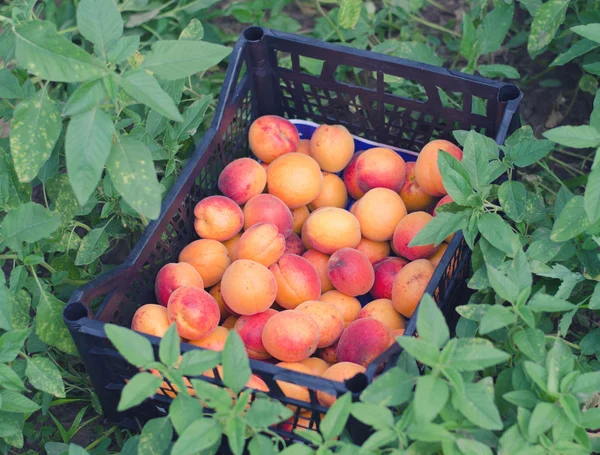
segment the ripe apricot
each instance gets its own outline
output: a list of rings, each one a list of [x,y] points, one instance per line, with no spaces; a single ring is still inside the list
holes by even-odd
[[[167,314],[167,308],[164,306],[156,304],[145,304],[138,308],[134,314],[131,325],[132,330],[159,337],[163,337],[171,324]]]
[[[426,259],[418,259],[408,264],[401,269],[394,281],[392,293],[392,303],[394,307],[399,313],[408,318],[412,317],[415,310],[422,297],[435,269],[433,265]]]
[[[307,205],[311,211],[321,207],[332,207],[345,208],[348,201],[348,195],[343,180],[335,174],[326,172],[323,172],[323,182],[321,191],[315,199]]]
[[[272,265],[270,269],[277,283],[277,291],[276,302],[284,308],[291,309],[295,308],[300,304],[308,300],[314,300],[318,299],[321,293],[321,283],[317,272],[313,265],[307,260],[300,256],[287,254],[282,256],[278,263]]]
[[[448,246],[446,243],[441,243],[443,244],[440,244],[438,249],[430,256],[427,259],[432,263],[434,267],[438,266]]]
[[[240,232],[230,239],[221,243],[227,248],[230,258],[232,262],[236,260],[237,260],[237,249],[242,233],[243,232]]]
[[[235,324],[239,318],[240,316],[232,314],[225,319],[221,326],[226,329],[230,330],[234,329]]]
[[[328,276],[328,262],[330,256],[314,249],[310,249],[301,255],[302,257],[309,261],[315,268],[319,277],[321,285],[321,293],[334,289]]]
[[[189,344],[211,350],[218,351],[223,351],[225,343],[229,333],[229,331],[226,327],[217,326],[214,330],[204,337],[198,340],[192,340],[188,341]]]
[[[221,283],[221,293],[227,306],[240,315],[250,315],[262,312],[268,309],[274,301],[277,293],[277,283],[273,275],[268,268],[257,262],[245,259],[238,259],[226,270]]]
[[[338,307],[342,313],[344,320],[344,325],[347,326],[357,318],[361,310],[361,305],[357,298],[342,293],[336,290],[332,290],[322,294],[319,300],[325,302],[331,303]]]
[[[450,142],[445,140],[434,140],[425,145],[418,156],[415,167],[415,177],[418,184],[425,192],[434,197],[439,197],[448,193],[444,187],[438,165],[438,152],[441,151],[450,154],[460,161],[462,160],[462,150],[458,147]]]
[[[280,259],[285,250],[286,244],[286,240],[275,225],[270,223],[258,223],[248,228],[242,235],[239,242],[237,250],[237,259],[248,259],[259,263],[267,267],[269,267]]]
[[[311,156],[294,153],[281,156],[271,163],[267,169],[267,175],[268,193],[280,198],[291,210],[308,204],[318,197],[321,191],[323,184],[323,176],[317,162]]]
[[[354,377],[355,376],[360,373],[366,373],[366,368],[360,365],[350,362],[340,362],[333,365],[323,374],[323,378],[339,382],[343,382]],[[317,391],[317,397],[320,404],[326,407],[330,407],[337,399],[337,397],[323,391]]]
[[[311,370],[311,374],[317,376],[321,376],[331,365],[326,362],[322,359],[317,357],[310,357],[299,362],[307,366]]]
[[[193,266],[202,278],[205,287],[210,287],[216,284],[221,280],[226,268],[230,265],[231,261],[226,247],[221,243],[215,240],[207,239],[201,239],[192,242],[185,247],[180,253],[178,258],[179,262],[186,262]]]
[[[397,193],[401,190],[405,180],[406,172],[404,159],[397,153],[390,149],[381,147],[377,147],[366,150],[357,160],[356,165],[356,181],[360,190],[365,193],[374,188],[387,188]]]
[[[204,284],[200,275],[193,266],[184,262],[179,263],[170,263],[163,266],[158,273],[155,282],[155,293],[158,303],[166,307],[169,298],[172,292],[178,288],[184,286],[188,286],[204,288]]]
[[[297,234],[293,233],[285,240],[285,249],[284,254],[290,254],[301,255],[305,252],[305,248],[302,240]]]
[[[312,300],[308,300],[296,307],[296,311],[302,311],[312,316],[319,326],[320,330],[320,337],[316,348],[323,348],[331,345],[337,341],[344,329],[344,324],[343,315],[340,309],[335,305],[330,303]]]
[[[359,222],[362,236],[370,240],[377,241],[386,241],[391,239],[397,225],[407,214],[406,208],[402,199],[396,192],[386,188],[375,188],[368,191],[360,200],[354,212],[356,218]]]
[[[390,345],[393,340],[393,335],[391,331],[388,327],[378,320],[370,318],[358,319],[350,324],[344,331],[338,342],[337,355],[339,362],[352,362],[367,367],[371,362],[385,351]]]
[[[388,257],[374,264],[374,284],[370,291],[371,296],[376,299],[391,299],[392,295],[392,288],[396,276],[400,271],[408,263],[407,259],[395,257]]]
[[[366,255],[355,249],[351,248],[342,248],[331,255],[328,264],[328,275],[331,282],[336,289],[344,294],[351,296],[356,296],[366,294],[372,288],[374,281],[374,274],[373,267]]]
[[[300,153],[306,155],[310,155],[310,139],[299,139],[295,152]]]
[[[264,347],[262,340],[262,334],[264,326],[270,317],[271,317],[278,312],[270,308],[262,312],[247,316],[241,316],[236,322],[234,328],[241,338],[244,343],[249,358],[256,359],[266,359],[271,357]]]
[[[235,236],[242,228],[244,224],[244,216],[241,208],[232,200],[223,196],[210,196],[198,202],[194,209],[194,217],[195,215],[194,227],[197,233],[201,238],[221,241],[225,241]]]
[[[345,169],[343,175],[343,180],[345,184],[347,190],[349,194],[353,199],[357,200],[361,198],[365,193],[358,187],[357,178],[357,161],[359,157],[365,151],[361,151],[355,153],[353,157]]]
[[[391,299],[378,299],[372,301],[363,307],[357,318],[359,319],[370,318],[378,320],[392,330],[400,329],[405,327],[405,320],[394,308]]]
[[[310,216],[310,212],[307,206],[302,206],[291,210],[293,221],[293,232],[298,235],[300,235],[303,226],[306,220]]]
[[[423,190],[418,184],[415,177],[415,170],[416,162],[406,162],[406,176],[404,184],[400,192],[399,193],[409,213],[416,211],[427,211],[432,207],[435,202],[435,198]]]
[[[237,204],[242,205],[255,196],[262,193],[265,188],[267,180],[265,169],[256,161],[250,158],[240,158],[233,161],[226,166],[220,174],[218,180],[218,188],[224,195],[231,199]]]
[[[286,238],[291,234],[293,227],[293,218],[290,209],[278,198],[269,194],[261,194],[254,197],[247,202],[243,209],[244,217],[244,230],[248,230],[252,226],[259,223],[272,223],[277,227],[279,232]]]
[[[436,247],[432,244],[421,246],[408,246],[415,236],[431,221],[432,217],[428,213],[419,211],[407,215],[398,223],[394,231],[392,242],[395,250],[398,254],[409,260],[415,260],[429,257],[436,251]]]
[[[270,163],[280,156],[296,151],[299,140],[299,136],[296,128],[288,119],[273,115],[265,115],[256,119],[250,126],[248,133],[249,146],[255,156],[266,163]]]
[[[341,125],[320,125],[314,132],[310,141],[310,154],[318,163],[323,171],[335,173],[342,171],[352,159],[354,152],[354,139],[347,129]]]
[[[331,345],[324,348],[318,349],[317,350],[315,355],[320,359],[329,364],[332,365],[338,362],[337,355],[337,347],[339,339],[335,343]]]
[[[195,340],[202,339],[217,327],[220,319],[220,313],[218,305],[215,299],[207,292],[202,289],[191,287],[181,287],[173,292],[169,299],[167,307],[167,313],[170,323],[175,322],[179,335],[189,340]]]
[[[232,314],[227,307],[225,303],[221,294],[221,284],[219,283],[211,288],[210,287],[209,292],[213,297],[217,303],[219,307],[220,315],[220,320],[223,321]]]
[[[287,362],[298,362],[309,357],[315,352],[320,336],[320,331],[317,322],[309,315],[301,311],[289,310],[285,310],[274,315],[268,320],[264,327],[262,337],[263,344],[269,354],[279,360]]]
[[[371,263],[374,264],[379,261],[389,256],[390,252],[390,246],[389,242],[385,241],[379,242],[367,239],[368,238],[363,237],[360,242],[355,249],[365,254]]]
[[[277,380],[276,382],[286,397],[301,401],[310,402],[310,396],[307,387],[301,386],[290,382]],[[278,362],[276,365],[282,368],[307,374],[312,374],[311,368],[299,362]]]
[[[304,227],[307,241],[312,247],[323,253],[331,254],[340,249],[345,247],[354,248],[359,244],[361,237],[360,225],[356,217],[346,210],[335,207],[325,207],[317,210],[312,213],[307,220]]]

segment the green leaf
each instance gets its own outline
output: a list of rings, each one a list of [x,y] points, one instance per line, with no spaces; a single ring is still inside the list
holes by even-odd
[[[57,397],[65,397],[65,390],[63,380],[60,372],[57,367],[49,358],[39,357],[28,357],[27,359],[26,374],[31,385],[37,389]]]
[[[173,129],[174,137],[178,141],[183,141],[195,134],[198,127],[204,119],[207,110],[213,99],[211,96],[205,96],[198,100],[197,100],[188,107],[184,113],[182,122],[175,124]]]
[[[69,446],[69,450],[68,455],[89,455],[89,452],[80,446],[72,443]]]
[[[583,125],[579,126],[563,126],[552,129],[545,132],[542,134],[549,140],[568,147],[579,148],[584,148],[597,147],[600,143],[600,131],[593,127],[588,125]]]
[[[227,420],[225,426],[225,430],[228,437],[228,444],[231,451],[233,455],[242,455],[244,450],[245,436],[245,431],[246,427],[244,422],[239,416],[235,415],[231,415]]]
[[[578,394],[590,394],[597,393],[600,389],[600,370],[595,372],[591,372],[585,373],[581,375],[576,378],[571,389],[571,393]]]
[[[529,420],[528,431],[529,437],[534,440],[536,440],[538,436],[542,434],[548,430],[560,416],[560,412],[559,408],[548,402],[539,402],[534,409]]]
[[[563,242],[569,240],[585,231],[591,224],[584,209],[584,198],[581,196],[573,196],[567,203],[556,220],[555,221],[550,238],[556,242]]]
[[[169,417],[174,428],[180,436],[190,424],[196,420],[202,418],[204,414],[204,408],[202,404],[198,399],[187,396],[183,394],[178,394],[173,400],[169,408]]]
[[[53,23],[45,21],[27,21],[16,25],[14,29],[17,39],[16,44],[16,57],[19,65],[30,73],[46,80],[57,82],[80,82],[100,78],[108,72],[99,61],[86,52],[80,47],[67,40],[63,35],[59,35]]]
[[[237,394],[243,389],[250,378],[252,373],[250,369],[248,357],[242,340],[236,331],[230,331],[227,338],[222,354],[223,378],[224,384]]]
[[[513,337],[515,344],[520,351],[528,357],[539,363],[544,361],[546,354],[544,333],[541,330],[528,327],[515,333]]]
[[[585,54],[599,47],[600,47],[600,44],[590,40],[586,39],[582,39],[569,47],[567,51],[559,55],[551,62],[550,67],[561,66],[580,56]]]
[[[179,455],[192,455],[202,451],[206,451],[217,446],[220,442],[222,437],[222,429],[217,420],[209,418],[205,418],[196,420],[188,426],[186,430],[179,437],[173,446],[171,453]],[[202,435],[202,437],[197,436]]]
[[[415,423],[408,428],[406,432],[411,439],[426,442],[436,442],[440,441],[453,440],[454,436],[447,430],[443,426],[432,423]]]
[[[482,39],[481,52],[483,54],[493,53],[499,50],[508,32],[511,25],[514,12],[514,3],[500,2],[494,5],[494,9],[486,14],[481,25],[482,29],[481,34],[477,37]]]
[[[496,143],[492,143],[492,149],[487,153],[484,152],[488,149],[488,138],[474,131],[470,131],[467,136],[464,146],[463,155],[461,162],[468,173],[472,187],[476,189],[480,189],[488,185],[491,173],[489,161],[490,155],[494,156],[498,155]]]
[[[516,320],[516,316],[509,308],[499,305],[493,305],[486,313],[482,319],[479,329],[479,333],[483,335],[507,326],[514,324]]]
[[[231,392],[225,388],[214,385],[203,380],[191,379],[190,382],[192,383],[194,390],[199,398],[204,402],[206,407],[215,409],[219,411],[227,411],[232,407],[233,403]]]
[[[12,317],[12,325],[14,330],[21,330],[27,328],[31,321],[30,311],[31,309],[31,297],[25,290],[21,289],[15,294],[11,295]]]
[[[264,435],[260,434],[256,434],[250,441],[248,445],[248,450],[250,455],[276,455],[276,448],[272,439]]]
[[[339,436],[345,427],[350,413],[352,401],[352,396],[350,393],[346,393],[336,400],[327,412],[320,425],[320,430],[325,440],[330,440]]]
[[[106,224],[104,227],[94,229],[87,233],[81,242],[74,263],[78,266],[90,264],[100,257],[109,247],[109,238],[105,228],[106,228]]]
[[[137,51],[140,46],[140,35],[128,35],[120,38],[108,47],[106,53],[107,59],[112,63],[120,63],[132,56]]]
[[[517,69],[511,66],[502,64],[490,64],[488,65],[480,65],[476,68],[482,76],[489,78],[500,77],[504,77],[510,79],[519,79],[520,75]]]
[[[47,237],[59,227],[61,222],[60,214],[51,212],[40,204],[29,202],[8,212],[0,228],[0,235],[5,243],[12,249],[16,251],[20,250],[23,242],[32,243]]]
[[[462,38],[460,45],[460,53],[466,58],[469,63],[476,61],[481,53],[480,48],[480,43],[476,36],[476,31],[471,17],[463,12]]]
[[[506,215],[516,222],[520,222],[524,219],[525,215],[526,189],[522,182],[514,181],[506,181],[498,188],[498,197],[500,204]]]
[[[47,192],[52,202],[50,208],[61,215],[62,224],[65,225],[72,221],[73,218],[80,208],[76,197],[69,182],[69,176],[65,174],[59,174],[58,176],[54,177],[47,182],[46,185]]]
[[[38,404],[21,394],[17,392],[9,390],[0,390],[0,410],[6,412],[31,413],[36,411],[41,408]]]
[[[546,369],[542,366],[535,363],[528,361],[523,362],[524,369],[527,374],[543,391],[547,391],[547,386],[546,382],[547,378],[547,374]]]
[[[26,389],[21,379],[17,373],[10,367],[4,363],[0,363],[0,382],[3,388],[19,392],[21,391],[25,391]],[[0,355],[4,355],[1,353],[4,351],[0,351]]]
[[[401,336],[397,337],[397,341],[400,345],[403,348],[412,356],[420,362],[433,367],[439,360],[439,352],[438,347],[434,344],[417,338],[411,337]]]
[[[470,211],[462,211],[457,213],[445,212],[439,213],[426,224],[409,243],[410,247],[414,246],[435,244],[436,246],[440,244],[451,234],[465,228]]]
[[[75,116],[79,114],[82,114],[97,107],[103,100],[107,98],[107,94],[102,80],[96,80],[82,83],[68,99],[63,108],[63,115],[68,116]]]
[[[105,330],[109,339],[123,357],[130,363],[140,368],[150,363],[155,361],[154,353],[150,341],[143,336],[129,329],[111,324],[105,324]]]
[[[461,371],[476,371],[498,364],[505,362],[510,356],[506,353],[494,347],[490,341],[479,338],[465,338],[459,339],[453,338],[447,344],[444,350],[449,352],[447,364]]]
[[[13,161],[10,155],[0,146],[0,210],[7,211],[16,208],[25,203],[31,200],[31,185],[20,183],[13,165]]]
[[[23,346],[30,332],[30,329],[24,329],[8,332],[6,332],[0,336],[0,362],[12,362],[16,358]]]
[[[572,354],[567,346],[562,342],[557,339],[548,353],[546,360],[547,382],[547,391],[552,394],[555,394],[559,392],[559,385],[564,376],[573,370],[574,359]]]
[[[453,399],[453,403],[458,410],[472,423],[477,426],[489,430],[500,430],[504,427],[494,400],[494,391],[492,377],[487,377],[476,383],[465,383],[465,392],[464,396],[457,396]]]
[[[152,52],[146,55],[142,64],[141,68],[149,70],[161,78],[168,80],[182,79],[215,66],[231,53],[231,48],[203,41],[189,41],[163,40],[155,42],[152,46]]]
[[[600,167],[596,167],[588,176],[588,179],[585,191],[583,204],[590,223],[594,223],[600,219]]]
[[[0,70],[0,98],[14,99],[18,99],[23,97],[23,90],[22,90],[18,80],[8,69],[4,68]]]
[[[138,451],[139,454],[163,454],[170,446],[173,435],[173,429],[168,417],[150,419],[144,426],[140,437]]]
[[[221,363],[221,352],[208,350],[192,350],[194,351],[189,351],[183,354],[181,362],[179,366],[179,371],[185,375],[199,375],[215,367]]]
[[[15,170],[21,182],[29,182],[35,177],[42,166],[50,156],[55,144],[59,137],[62,129],[62,122],[55,104],[48,96],[47,85],[33,96],[19,103],[15,110],[11,126],[10,143]]]
[[[386,428],[393,428],[395,423],[393,413],[386,407],[380,405],[361,402],[356,402],[352,404],[351,413],[356,419],[372,427],[377,430],[380,430]]]
[[[175,365],[179,358],[180,352],[180,340],[175,323],[172,323],[160,342],[159,347],[159,355],[160,361],[169,367],[171,367]]]
[[[576,425],[580,425],[581,417],[581,411],[578,403],[576,399],[573,395],[560,395],[559,402],[565,414],[572,423]]]
[[[125,386],[122,391],[121,397],[117,409],[119,411],[124,411],[138,405],[148,398],[154,395],[162,383],[162,378],[145,372],[136,374]]]
[[[116,5],[112,0],[82,0],[77,8],[76,16],[78,28],[83,37],[94,44],[97,54],[104,56],[108,47],[113,43],[120,38],[123,33],[124,24]]]
[[[493,455],[492,450],[485,444],[473,439],[469,439],[461,438],[456,441],[456,443],[462,454],[467,455]]]
[[[160,215],[161,194],[150,150],[143,142],[119,135],[117,140],[112,149],[107,162],[107,169],[114,185],[126,202],[135,210],[150,219],[155,219]]]
[[[204,29],[202,24],[197,18],[192,18],[188,24],[181,32],[179,36],[179,40],[187,40],[198,41],[203,39],[204,35]]]
[[[430,295],[424,294],[418,307],[417,330],[421,339],[426,342],[434,344],[441,349],[450,338],[448,326],[442,313],[433,299]]]
[[[444,407],[449,397],[450,393],[447,383],[443,380],[431,375],[426,375],[418,378],[416,385],[414,403],[414,411],[418,420],[424,422],[430,422],[437,416]]]
[[[338,25],[345,29],[354,29],[360,18],[361,11],[363,2],[360,0],[341,0],[338,15]]]
[[[257,430],[266,429],[270,426],[283,421],[291,417],[292,413],[289,408],[274,400],[263,398],[258,398],[252,402],[252,404],[246,414],[246,420],[250,426]]]
[[[366,403],[378,404],[386,406],[397,406],[409,400],[411,396],[414,383],[414,378],[398,367],[394,367],[379,376],[361,393],[360,400]]]
[[[596,430],[600,429],[600,408],[591,408],[582,413],[581,418],[581,425],[585,428],[591,430]]]
[[[41,291],[36,316],[36,333],[42,341],[47,344],[52,345],[65,352],[71,354],[76,354],[77,350],[70,334],[66,326],[62,317],[62,312],[65,306],[65,304],[53,295],[45,291]]]
[[[3,279],[0,278],[0,330],[11,331],[13,330],[12,319],[12,309],[13,303],[11,300],[11,293],[7,287],[2,283]],[[11,273],[11,288],[13,283],[12,272]]]
[[[453,156],[448,153],[438,153],[438,166],[441,174],[444,187],[453,200],[460,205],[468,205],[468,197],[474,193],[469,182],[469,174],[462,164]]]
[[[593,41],[600,44],[600,24],[596,23],[592,24],[582,25],[571,27],[571,31],[575,32],[583,37]]]
[[[146,105],[162,115],[174,121],[181,122],[183,119],[171,97],[161,88],[157,80],[145,70],[141,69],[125,73],[121,80],[121,86],[126,92],[139,102]]]
[[[481,234],[490,244],[512,257],[513,253],[521,246],[517,235],[513,232],[508,223],[501,218],[498,214],[492,213],[482,213],[478,219],[477,226]]]
[[[529,409],[533,409],[538,402],[539,402],[539,398],[532,392],[528,390],[517,390],[506,393],[502,397],[507,401],[517,406],[523,407]]]
[[[565,19],[565,15],[569,4],[569,0],[549,0],[541,5],[535,14],[531,27],[527,48],[529,55],[533,58],[540,54],[553,39],[558,29]]]
[[[539,140],[531,139],[533,140],[522,141],[508,148],[507,153],[508,158],[518,167],[527,167],[539,161],[551,152],[554,147],[554,143],[548,140]]]
[[[578,83],[579,88],[583,91],[593,95],[597,92],[598,88],[598,83],[597,79],[593,76],[589,74],[584,74],[580,79]],[[600,74],[600,62],[592,64],[584,65],[584,69],[589,72],[596,75]]]
[[[542,292],[537,292],[530,300],[527,305],[530,310],[536,312],[558,312],[569,311],[575,308],[575,306],[569,302],[551,295],[546,294]]]
[[[109,115],[99,108],[94,108],[85,112],[72,117],[67,128],[65,143],[65,154],[69,180],[80,205],[84,205],[94,191],[100,179],[111,150],[113,136],[115,132],[114,125]]]

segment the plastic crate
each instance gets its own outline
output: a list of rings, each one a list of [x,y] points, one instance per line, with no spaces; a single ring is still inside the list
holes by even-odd
[[[198,201],[217,192],[217,178],[222,169],[233,160],[250,154],[247,139],[248,127],[258,116],[269,114],[330,124],[342,124],[358,137],[403,149],[414,156],[428,142],[436,138],[452,139],[451,132],[456,129],[473,129],[495,139],[501,145],[507,135],[519,126],[517,111],[522,94],[516,86],[406,60],[258,27],[250,27],[244,31],[234,48],[211,126],[163,203],[159,218],[150,223],[124,264],[88,283],[74,292],[64,311],[64,318],[92,381],[107,418],[122,426],[137,429],[148,419],[166,415],[171,398],[158,394],[126,412],[117,412],[117,406],[125,381],[137,373],[137,369],[122,358],[107,339],[103,324],[111,323],[129,327],[134,311],[143,304],[154,302],[154,279],[164,263],[174,262],[184,246],[197,238],[193,225],[193,208]],[[320,413],[326,411],[316,400],[317,389],[339,394],[349,391],[358,394],[371,382],[377,371],[395,364],[401,350],[396,343],[369,366],[366,373],[343,383],[331,381],[280,368],[266,362],[251,360],[251,369],[267,383],[272,397],[296,407],[292,428],[318,428]],[[470,253],[461,234],[456,233],[427,287],[444,313],[451,328],[456,324],[455,306],[465,302]],[[309,388],[310,403],[286,398],[275,382],[276,378]],[[362,86],[336,80],[336,71],[341,65],[358,69],[370,76],[371,82]],[[390,77],[393,85],[401,77],[420,89],[419,99],[410,99],[391,92]],[[322,62],[320,76],[308,74],[302,68],[316,60]],[[366,437],[365,429],[353,422],[352,435],[358,442]],[[300,440],[288,427],[279,426],[276,431],[284,437]],[[409,321],[405,334],[411,336],[415,332],[416,316]],[[159,338],[147,336],[157,350]],[[90,305],[101,300],[97,311],[92,311]],[[447,106],[443,99],[453,99],[454,107]],[[182,351],[198,348],[183,343]],[[473,112],[475,102],[484,112]],[[216,370],[216,379],[206,379],[220,385]]]

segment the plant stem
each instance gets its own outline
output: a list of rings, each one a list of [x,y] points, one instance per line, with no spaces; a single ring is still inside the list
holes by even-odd
[[[579,85],[577,85],[573,96],[565,114],[564,115],[563,120],[566,120],[572,109],[579,93],[580,87],[579,89]]]
[[[451,11],[443,5],[434,0],[426,0],[429,4],[445,12],[450,13]]]
[[[83,228],[89,232],[92,230],[90,227],[85,224],[78,221],[75,221],[74,223],[75,227],[79,227]]]
[[[574,176],[581,175],[585,175],[585,173],[569,164],[553,156],[549,156],[549,159],[559,164],[565,168],[565,170],[569,170],[570,169]]]
[[[159,40],[162,40],[162,38],[160,34],[147,25],[146,24],[142,24],[141,27],[142,28],[150,33]]]
[[[447,33],[457,38],[461,38],[460,34],[454,31],[434,23],[426,20],[420,17],[413,14],[408,14],[408,17],[417,22],[428,27],[442,32]]]
[[[13,109],[15,109],[15,105],[14,105],[6,99],[4,97],[2,100],[4,104],[5,104]]]
[[[14,254],[2,254],[4,255],[0,255],[0,260],[6,259],[7,260],[17,260],[18,258],[18,256]]]
[[[558,340],[573,348],[574,349],[580,350],[581,348],[577,345],[566,340],[558,336],[552,335],[545,335],[544,337],[547,339]]]
[[[62,35],[63,34],[70,33],[68,32],[73,32],[78,30],[78,27],[76,26],[72,26],[58,31],[58,34]]]
[[[56,269],[55,269],[44,261],[43,261],[38,265],[40,265],[44,268],[51,273],[56,273]]]
[[[89,451],[100,444],[103,440],[107,438],[109,435],[118,430],[118,426],[115,425],[101,435],[101,436],[86,447],[84,448],[88,451]]]
[[[336,32],[339,38],[342,43],[346,43],[346,42],[340,30],[339,29],[333,22],[322,8],[320,4],[319,0],[315,0],[315,5],[317,10],[322,16]]]

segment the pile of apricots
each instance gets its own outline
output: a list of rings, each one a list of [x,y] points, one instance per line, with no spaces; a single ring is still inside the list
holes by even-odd
[[[300,139],[295,125],[283,118],[267,114],[254,121],[249,130],[249,146],[255,158],[240,158],[227,165],[219,176],[218,187],[222,195],[209,196],[196,204],[194,226],[199,238],[182,249],[176,262],[164,265],[155,279],[156,303],[141,306],[133,316],[132,329],[161,337],[173,321],[183,341],[207,349],[222,350],[230,329],[240,334],[250,358],[274,363],[284,368],[341,382],[362,371],[404,332],[405,318],[411,317],[448,244],[408,247],[415,235],[435,216],[435,207],[452,201],[444,188],[436,160],[440,150],[462,159],[462,150],[448,141],[435,140],[424,146],[415,162],[406,162],[395,150],[379,147],[355,153],[354,139],[343,125],[320,125],[309,139]],[[299,400],[310,401],[307,388],[283,382],[279,385],[285,394]],[[261,379],[254,375],[247,386],[267,392],[268,388]],[[323,406],[330,406],[336,398],[320,391],[318,399]],[[370,295],[370,302],[363,307],[356,297]]]

